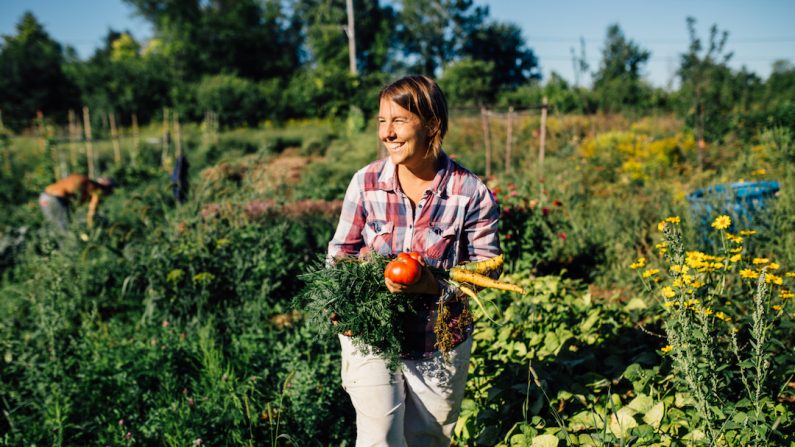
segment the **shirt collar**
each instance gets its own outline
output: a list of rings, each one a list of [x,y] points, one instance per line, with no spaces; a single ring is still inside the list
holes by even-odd
[[[446,186],[452,171],[452,161],[442,149],[439,158],[439,168],[436,173],[433,183],[429,189],[432,193],[438,197],[442,197],[446,195]],[[392,162],[390,157],[387,157],[383,168],[379,176],[377,184],[377,188],[384,191],[398,191],[398,180],[396,174],[396,165]]]

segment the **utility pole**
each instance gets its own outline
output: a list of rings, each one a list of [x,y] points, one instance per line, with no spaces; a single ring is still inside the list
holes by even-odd
[[[347,27],[345,27],[345,31],[348,38],[349,62],[351,74],[354,76],[358,76],[358,71],[356,65],[356,55],[355,32],[354,19],[353,0],[346,0],[347,20]]]

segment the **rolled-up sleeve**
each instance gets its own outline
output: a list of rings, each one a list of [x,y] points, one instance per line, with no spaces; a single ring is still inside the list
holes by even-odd
[[[499,208],[491,193],[485,185],[480,184],[466,212],[463,231],[463,235],[467,249],[468,261],[480,261],[490,259],[499,255],[501,251],[498,232],[499,226]]]
[[[332,259],[339,256],[356,256],[364,246],[364,242],[362,234],[362,230],[366,220],[366,212],[363,202],[363,188],[361,178],[358,172],[352,179],[347,189],[342,206],[339,221],[334,235],[328,246],[328,258]]]

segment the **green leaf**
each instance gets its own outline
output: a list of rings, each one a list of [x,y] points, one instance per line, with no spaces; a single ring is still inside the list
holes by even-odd
[[[647,303],[641,298],[637,297],[632,299],[624,306],[624,311],[628,312],[636,310],[642,310],[648,308]]]
[[[587,319],[581,323],[580,328],[582,333],[586,333],[590,331],[590,330],[596,323],[600,317],[600,313],[599,308],[595,310],[590,312]]]
[[[531,447],[557,447],[559,443],[559,439],[555,436],[550,434],[543,434],[537,436],[533,438],[532,442]]]
[[[640,394],[631,401],[627,406],[639,413],[646,413],[654,404],[653,400],[651,397],[644,394]]]
[[[663,402],[659,402],[648,410],[643,417],[643,421],[656,429],[659,428],[660,425],[665,413],[665,405]]]
[[[616,436],[620,438],[626,437],[630,429],[638,426],[634,416],[636,412],[632,409],[628,407],[623,407],[611,416],[609,427],[610,431]]]

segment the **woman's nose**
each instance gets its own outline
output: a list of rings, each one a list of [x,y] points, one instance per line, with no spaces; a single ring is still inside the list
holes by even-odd
[[[382,139],[392,139],[396,138],[396,135],[394,131],[394,127],[390,124],[384,124],[383,128],[382,129]]]

